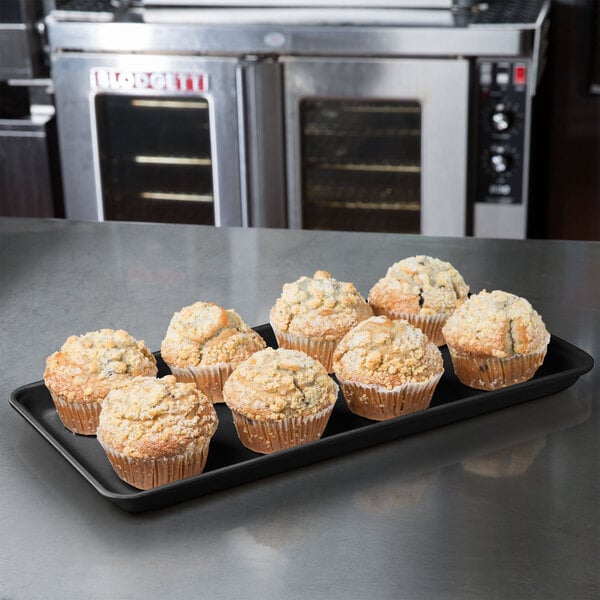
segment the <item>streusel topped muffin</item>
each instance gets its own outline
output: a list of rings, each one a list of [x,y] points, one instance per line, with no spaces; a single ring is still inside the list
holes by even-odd
[[[285,284],[282,293],[270,311],[270,322],[280,346],[303,351],[322,363],[329,373],[332,369],[331,364],[333,352],[337,343],[349,329],[373,314],[372,310],[357,290],[353,283],[338,281],[325,271],[316,271],[313,277],[303,276],[294,282]]]
[[[526,354],[539,351],[546,347],[549,341],[549,334],[540,316],[526,299],[500,290],[490,292],[484,291],[472,296],[448,321],[444,327],[444,334],[455,349],[476,355],[506,358],[519,354]]]
[[[481,389],[495,389],[530,379],[544,360],[550,337],[541,317],[526,299],[501,290],[484,291],[472,296],[448,319],[443,330],[457,375],[464,384]]]
[[[450,263],[424,255],[419,255],[404,259],[393,264],[386,273],[370,290],[368,298],[375,314],[382,314],[394,319],[403,318],[423,330],[437,346],[444,344],[441,328],[448,317],[468,296],[469,288],[458,271]]]
[[[211,302],[196,302],[173,315],[161,345],[161,355],[179,381],[193,381],[215,402],[222,401],[222,388],[223,384],[235,366],[256,352],[265,348],[266,344],[262,337],[247,325],[233,309],[227,310]]]
[[[436,386],[444,371],[442,355],[439,350],[420,329],[414,327],[404,320],[392,320],[383,315],[366,319],[348,332],[340,342],[334,354],[334,371],[339,381],[349,408],[352,412],[371,419],[383,420],[424,409],[429,405]]]
[[[347,334],[340,343],[334,354],[334,366],[336,375],[341,379],[347,379],[366,384],[375,384],[390,389],[408,382],[426,381],[443,372],[443,359],[437,347],[431,343],[422,331],[403,320],[391,320],[383,315],[366,319]]]
[[[268,348],[253,355],[238,366],[224,385],[224,401],[232,411],[235,426],[242,443],[252,450],[266,453],[318,439],[326,426],[337,397],[338,386],[328,375],[322,364],[300,351],[280,348],[276,349]]]
[[[207,397],[192,383],[179,383],[174,376],[167,376],[160,379],[139,377],[111,391],[107,397],[101,413],[97,436],[117,474],[130,484],[141,489],[145,489],[198,474],[203,470],[208,452],[209,443],[217,428],[218,420],[214,407]]]
[[[246,359],[253,353],[264,348],[265,343],[261,336],[251,329],[233,309],[225,309],[212,302],[197,302],[174,313],[161,346],[161,356],[170,365],[183,367],[221,363],[238,363]]]
[[[69,336],[59,351],[54,353],[47,358],[44,379],[45,384],[50,392],[63,424],[73,432],[92,435],[96,432],[98,417],[104,398],[115,385],[137,376],[157,376],[157,362],[143,341],[136,340],[128,332],[121,330],[104,329],[77,336]]]
[[[225,384],[225,401],[232,410],[240,411],[254,419],[280,419],[316,413],[335,402],[337,395],[336,384],[327,374],[321,364],[302,352],[293,350],[268,348],[255,354],[237,368]]]

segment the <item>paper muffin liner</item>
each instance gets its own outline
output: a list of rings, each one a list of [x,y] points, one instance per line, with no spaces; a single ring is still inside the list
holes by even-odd
[[[178,455],[156,458],[132,458],[121,452],[117,451],[100,440],[98,440],[103,448],[110,463],[116,474],[125,482],[136,488],[145,490],[200,474],[204,469],[208,455],[210,440],[208,438],[201,447]]]
[[[351,412],[371,420],[382,421],[426,409],[430,404],[433,394],[442,374],[441,373],[426,381],[405,383],[390,390],[374,384],[364,384],[343,380],[339,380],[347,406]]]
[[[413,326],[418,328],[427,336],[430,341],[438,346],[442,346],[446,344],[442,329],[450,315],[444,314],[417,314],[388,310],[378,307],[372,306],[375,315],[383,315],[393,320],[403,319],[409,322]]]
[[[277,340],[278,346],[284,348],[298,350],[302,351],[321,363],[325,368],[329,374],[333,373],[333,355],[339,341],[331,341],[307,338],[284,332],[277,328],[270,323]]]
[[[239,438],[243,445],[255,452],[266,454],[289,448],[320,439],[325,429],[333,410],[334,403],[320,411],[314,414],[289,418],[281,420],[258,420],[249,418],[236,411],[232,411],[233,421]]]
[[[50,392],[53,401],[63,425],[72,432],[84,435],[95,435],[98,425],[102,404],[96,401],[92,402],[74,402],[66,400],[58,394]]]
[[[483,357],[461,352],[452,347],[448,346],[454,370],[459,380],[466,386],[483,390],[495,390],[530,380],[544,360],[547,350],[546,346],[538,352],[507,358]]]
[[[216,363],[218,364],[207,366],[198,366],[182,368],[168,365],[172,373],[179,382],[192,382],[214,403],[219,403],[223,402],[222,388],[225,382],[236,366],[229,363]]]

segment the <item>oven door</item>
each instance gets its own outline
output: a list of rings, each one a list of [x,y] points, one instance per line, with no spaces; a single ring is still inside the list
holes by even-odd
[[[289,226],[297,228],[400,232],[455,236],[465,235],[467,218],[466,194],[469,66],[467,60],[387,59],[303,59],[283,58],[287,139],[288,206]]]
[[[65,53],[53,56],[53,74],[56,84],[56,100],[67,217],[72,219],[148,221],[229,225],[242,225],[238,131],[236,59],[86,54],[82,56]]]

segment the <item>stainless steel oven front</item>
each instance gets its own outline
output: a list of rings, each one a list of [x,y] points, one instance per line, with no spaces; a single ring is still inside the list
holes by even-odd
[[[422,233],[441,235],[464,235],[466,231],[467,203],[467,151],[469,62],[464,60],[406,59],[311,59],[291,57],[284,59],[288,187],[288,220],[291,227]]]
[[[163,221],[223,225],[242,225],[238,110],[236,90],[236,60],[232,58],[145,56],[78,54],[59,55],[53,62],[53,76],[56,83],[56,99],[61,125],[59,129],[67,216],[74,219]]]
[[[197,0],[187,3],[195,8],[172,8],[157,0],[120,22],[92,23],[48,19],[67,212],[69,218],[151,220],[230,225],[401,232],[456,236],[525,237],[527,225],[527,187],[531,101],[539,76],[547,0],[528,0],[520,5],[518,23],[500,19],[497,2],[464,10],[451,0],[452,9],[415,10],[387,8],[360,9],[232,8],[207,9]]]

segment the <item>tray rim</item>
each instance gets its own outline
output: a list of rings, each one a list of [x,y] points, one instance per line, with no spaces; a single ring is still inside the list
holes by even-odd
[[[229,472],[247,470],[261,464],[276,464],[288,457],[300,457],[316,447],[331,447],[357,436],[357,432],[390,431],[401,423],[409,426],[420,421],[453,412],[472,405],[478,405],[484,397],[496,399],[514,395],[515,390],[522,391],[525,399],[510,403],[505,406],[481,410],[469,416],[450,420],[440,424],[404,433],[399,429],[398,435],[384,438],[380,443],[384,443],[460,421],[547,396],[570,387],[582,376],[593,369],[594,358],[584,350],[561,338],[551,335],[550,344],[554,343],[565,348],[578,359],[578,365],[565,370],[534,378],[520,384],[491,391],[484,391],[386,421],[370,421],[365,418],[365,426],[337,433],[306,444],[267,455],[258,455],[238,463],[228,465],[182,480],[170,483],[147,490],[137,490],[132,487],[130,492],[116,492],[105,487],[94,474],[78,461],[72,454],[24,405],[19,399],[30,390],[44,385],[43,379],[23,385],[12,391],[9,397],[9,405],[39,434],[103,497],[128,511],[153,509],[132,509],[125,505],[165,495],[174,490],[194,486],[205,480],[211,481],[225,475]],[[541,385],[559,381],[565,384],[558,390],[527,398],[527,392],[535,389]],[[346,452],[333,452],[324,457],[303,461],[301,466],[318,462]],[[259,332],[269,328],[269,323],[253,327]],[[352,452],[378,443],[364,444],[350,450]],[[237,487],[238,483],[220,488]],[[160,352],[156,350],[155,355],[160,358]],[[199,498],[205,493],[195,494]],[[239,485],[248,482],[244,480]]]

